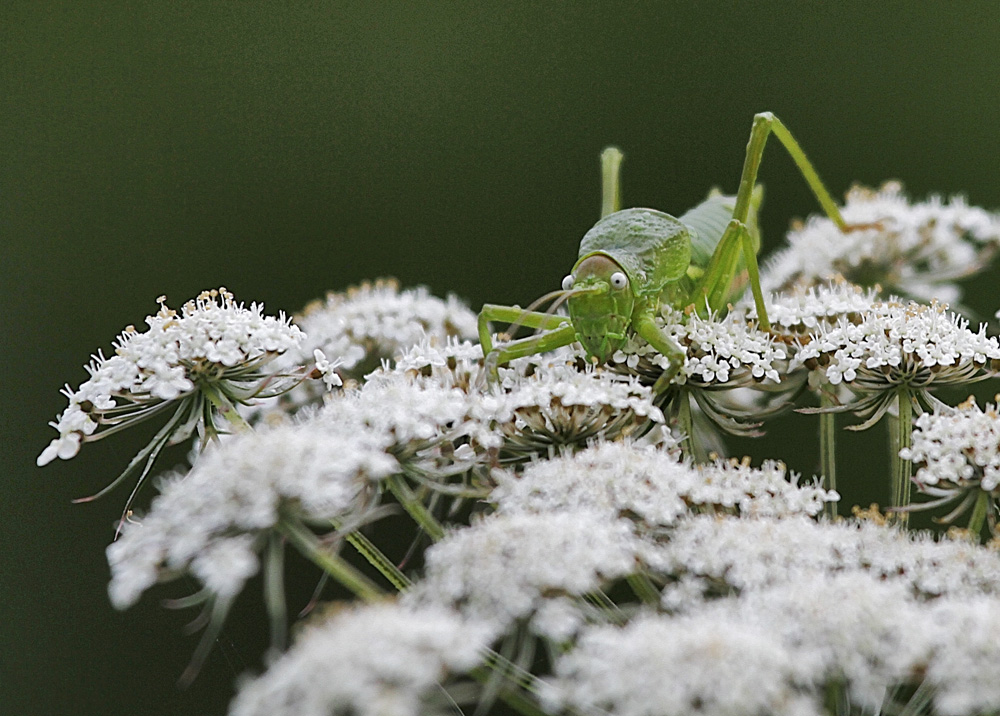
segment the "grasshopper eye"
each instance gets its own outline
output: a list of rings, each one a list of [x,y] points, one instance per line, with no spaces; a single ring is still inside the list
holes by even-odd
[[[627,278],[623,272],[615,272],[611,275],[610,280],[611,286],[615,289],[620,290],[626,287],[628,282]]]
[[[571,274],[564,277],[562,281],[561,286],[563,290],[569,290],[573,288],[574,282],[574,278]]]

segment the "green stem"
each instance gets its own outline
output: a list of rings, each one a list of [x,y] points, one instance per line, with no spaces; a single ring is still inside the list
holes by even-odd
[[[982,489],[978,495],[968,525],[968,529],[977,541],[980,539],[982,529],[988,512],[990,501],[990,493]]]
[[[691,405],[691,398],[682,388],[674,399],[678,401],[677,413],[678,429],[683,437],[681,445],[683,454],[696,463],[704,463],[709,461],[700,442],[696,440]]]
[[[637,572],[628,576],[627,581],[635,594],[646,604],[655,605],[659,604],[661,595],[660,592],[646,574],[641,572]]]
[[[836,468],[835,439],[836,435],[835,414],[831,412],[820,413],[820,451],[821,473],[825,488],[829,490],[836,490]],[[833,518],[837,516],[837,503],[829,502],[825,504],[828,517]],[[833,405],[832,399],[825,393],[821,393],[821,404],[824,409]]]
[[[408,577],[369,539],[359,532],[355,531],[345,535],[345,539],[400,592],[405,591],[411,583]]]
[[[845,689],[843,683],[835,680],[832,680],[827,683],[825,691],[825,712],[831,716],[845,716],[849,711],[848,705],[850,700],[846,697]]]
[[[428,510],[421,500],[415,496],[401,475],[397,474],[388,478],[387,483],[390,490],[406,511],[429,536],[435,541],[441,540],[445,533],[444,528]]]
[[[509,690],[501,690],[497,697],[523,716],[544,716],[550,712],[542,710],[531,697],[539,693],[541,686],[540,680],[536,676],[493,649],[487,648],[482,650],[484,665],[471,672],[472,677],[484,685],[497,674],[516,688]],[[578,710],[570,706],[564,709],[565,716],[582,716]]]
[[[278,533],[271,533],[268,544],[264,575],[264,594],[267,611],[269,616],[271,635],[271,644],[273,648],[281,652],[286,648],[287,626],[287,607],[284,588],[284,546]]]
[[[385,595],[372,581],[341,557],[328,551],[314,534],[298,521],[282,520],[277,528],[309,559],[361,599],[367,602],[379,600]]]
[[[232,403],[216,386],[211,383],[205,382],[198,385],[199,390],[225,419],[239,431],[243,431],[252,430],[251,426],[246,421],[239,413],[236,408]]]
[[[585,594],[584,598],[594,606],[603,611],[610,613],[615,613],[620,612],[618,605],[602,590],[599,588]]]
[[[911,446],[912,436],[912,407],[910,394],[908,388],[902,387],[897,392],[897,416],[893,438],[890,442],[893,450],[892,468],[892,496],[891,507],[896,509],[908,507],[910,501],[912,464],[909,460],[905,460],[898,455],[900,451]],[[909,513],[904,511],[894,511],[893,516],[893,522],[904,528],[908,525]]]

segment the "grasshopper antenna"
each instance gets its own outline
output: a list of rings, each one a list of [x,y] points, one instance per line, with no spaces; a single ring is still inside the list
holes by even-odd
[[[551,300],[553,301],[545,313],[552,315],[565,302],[572,296],[587,293],[598,292],[602,290],[599,286],[598,287],[582,288],[560,289],[547,293],[530,304],[527,308],[523,309],[517,320],[510,324],[505,332],[512,338],[526,317],[533,312],[541,305],[547,301]]]

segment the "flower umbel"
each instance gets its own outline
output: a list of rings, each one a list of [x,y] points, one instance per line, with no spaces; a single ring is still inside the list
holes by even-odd
[[[761,281],[765,291],[786,290],[795,285],[812,285],[838,275],[864,287],[881,286],[884,290],[922,300],[959,301],[962,291],[955,282],[982,269],[995,254],[1000,244],[1000,214],[969,206],[960,196],[946,202],[936,195],[923,202],[909,202],[898,182],[887,182],[878,191],[856,186],[848,192],[842,214],[847,224],[866,227],[844,234],[829,218],[815,216],[788,234],[789,247],[772,258],[762,272]]]
[[[255,303],[248,308],[237,302],[225,288],[204,292],[184,305],[179,313],[167,306],[165,297],[159,298],[160,310],[145,320],[149,330],[141,332],[130,326],[114,341],[115,354],[107,358],[100,351],[86,368],[91,377],[76,389],[64,388],[69,405],[52,425],[60,433],[37,458],[39,467],[57,458],[68,459],[76,455],[82,443],[94,441],[168,412],[171,417],[146,447],[136,455],[121,476],[98,494],[102,494],[142,466],[138,482],[142,481],[163,446],[183,441],[197,431],[204,442],[227,430],[218,423],[220,417],[233,428],[245,425],[235,406],[278,395],[304,379],[309,371],[277,372],[267,370],[270,360],[300,343],[304,334],[284,316],[264,316],[262,305]]]
[[[985,324],[975,332],[969,329],[969,322],[937,302],[927,305],[890,299],[876,302],[857,316],[841,316],[835,324],[819,324],[795,355],[793,365],[805,365],[821,372],[828,383],[835,386],[845,382],[859,397],[847,407],[867,419],[865,426],[875,423],[888,408],[898,388],[912,393],[918,409],[935,405],[927,391],[944,385],[964,385],[990,377],[1000,365],[1000,344],[995,336],[987,336]]]
[[[920,415],[914,422],[911,446],[900,451],[900,457],[913,463],[917,468],[913,480],[920,492],[932,497],[931,501],[910,505],[911,510],[925,510],[951,504],[959,503],[939,521],[950,523],[971,509],[969,529],[977,537],[985,518],[992,533],[997,534],[997,500],[1000,495],[1000,419],[996,406],[989,404],[981,410],[972,398],[954,409],[946,409]]]

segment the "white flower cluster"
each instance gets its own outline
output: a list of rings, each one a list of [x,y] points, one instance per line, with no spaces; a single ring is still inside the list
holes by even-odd
[[[946,203],[935,195],[924,202],[910,203],[898,183],[890,182],[877,191],[857,187],[848,192],[841,214],[847,223],[861,228],[844,233],[827,217],[813,216],[802,226],[788,234],[789,248],[777,254],[762,270],[761,282],[766,292],[786,289],[795,284],[812,284],[840,275],[853,282],[868,286],[879,284],[887,291],[901,293],[922,300],[936,299],[952,303],[960,299],[960,290],[954,281],[980,269],[1000,246],[1000,215],[970,206],[959,196]]]
[[[529,464],[521,474],[505,471],[496,471],[497,486],[488,499],[496,504],[500,513],[540,513],[599,511],[609,517],[630,516],[648,529],[673,526],[693,510],[737,510],[741,515],[762,516],[818,515],[826,502],[838,501],[839,496],[814,484],[797,485],[795,475],[789,481],[783,464],[768,461],[760,468],[751,468],[748,462],[725,461],[693,466],[660,449],[623,442],[603,442],[578,453]]]
[[[267,673],[244,684],[230,708],[231,716],[326,716],[351,713],[360,716],[415,716],[435,712],[434,701],[448,698],[438,685],[448,673],[461,674],[473,669],[480,661],[491,634],[480,624],[459,618],[453,611],[432,607],[411,609],[392,602],[335,612],[330,618],[304,632],[292,650],[271,666]],[[438,705],[442,712],[453,712],[453,704],[446,702]]]
[[[529,409],[535,408],[543,410],[554,403],[570,410],[574,408],[603,408],[615,411],[630,411],[637,415],[659,421],[663,420],[662,412],[652,403],[651,390],[633,379],[598,370],[589,365],[582,370],[558,356],[548,362],[533,358],[516,360],[509,369],[501,368],[501,386],[505,397],[493,415],[494,419],[505,422]],[[532,368],[530,375],[525,375],[525,368],[528,364]],[[551,417],[546,424],[553,428]]]
[[[932,597],[947,595],[966,598],[986,594],[1000,595],[1000,554],[962,540],[936,541],[924,533],[910,534],[868,522],[817,523],[799,515],[780,519],[742,519],[696,516],[679,524],[668,541],[653,545],[643,557],[655,571],[677,578],[678,592],[668,589],[663,597],[672,609],[698,602],[691,597],[697,591],[708,593],[720,589],[741,592],[757,590],[783,583],[796,583],[817,576],[850,572],[864,572],[881,581],[897,581],[906,585],[915,596]]]
[[[331,402],[305,422],[288,424],[232,437],[199,458],[190,472],[167,481],[144,519],[126,524],[121,537],[107,549],[112,571],[111,594],[113,603],[121,609],[130,605],[155,582],[190,568],[211,591],[222,596],[234,595],[257,568],[255,553],[262,545],[255,538],[279,525],[282,519],[363,521],[378,499],[379,481],[404,469],[399,460],[421,461],[420,448],[432,449],[464,420],[468,400],[461,391],[422,386],[397,373],[367,382],[361,390],[349,392]],[[205,553],[220,550],[225,543],[231,555],[240,549],[242,558],[203,564]]]
[[[981,410],[975,402],[970,400],[953,410],[923,413],[915,419],[911,447],[900,450],[900,457],[919,465],[914,478],[916,483],[923,486],[944,483],[960,484],[977,481],[982,490],[992,492],[1000,486],[1000,417],[995,406],[990,404]]]
[[[75,390],[66,387],[63,392],[69,399],[69,405],[53,425],[60,433],[39,456],[37,462],[41,467],[56,458],[69,459],[77,454],[80,444],[100,428],[102,413],[128,406],[134,407],[137,416],[195,390],[198,382],[246,378],[249,368],[259,368],[265,361],[299,346],[305,336],[280,313],[278,317],[264,316],[262,305],[255,303],[248,308],[234,301],[233,295],[223,288],[205,292],[183,306],[180,314],[166,306],[164,297],[159,298],[160,311],[145,319],[149,329],[142,333],[129,326],[114,342],[115,354],[106,359],[100,351],[86,368],[91,377]],[[252,388],[244,384],[240,388],[252,394]]]
[[[432,339],[424,339],[402,351],[396,360],[395,369],[404,372],[412,372],[425,377],[435,376],[440,382],[448,387],[460,387],[466,391],[470,390],[479,378],[482,368],[482,348],[478,343],[449,336],[444,342]]]
[[[854,710],[875,713],[902,706],[893,702],[898,685],[924,681],[935,713],[954,716],[994,711],[1000,699],[1000,683],[995,665],[1000,649],[992,636],[1000,623],[1000,601],[980,597],[963,600],[948,597],[926,603],[916,599],[900,584],[859,573],[814,575],[799,581],[782,583],[740,597],[716,600],[682,616],[642,615],[623,628],[600,625],[585,627],[576,647],[557,660],[545,701],[554,712],[568,706],[584,713],[606,713],[618,716],[682,715],[693,713],[722,716],[778,714],[809,716],[829,713],[827,699],[840,689]],[[818,684],[830,684],[830,690],[816,689]]]
[[[784,346],[749,322],[742,311],[733,311],[722,318],[715,317],[707,319],[663,306],[662,315],[655,320],[686,352],[685,362],[672,382],[679,384],[693,381],[703,384],[745,385],[767,379],[775,383],[780,382],[780,372],[787,356]],[[668,359],[639,337],[634,334],[613,358],[615,364],[624,364],[634,370],[639,368],[643,359],[662,370],[669,366]]]
[[[598,512],[583,511],[571,513],[494,515],[470,527],[454,531],[425,552],[426,576],[407,593],[405,598],[414,602],[457,606],[464,615],[489,624],[498,631],[506,629],[513,620],[529,615],[553,595],[582,595],[599,588],[604,581],[625,576],[636,569],[639,546],[628,521],[610,519]]]
[[[793,365],[819,358],[829,383],[853,382],[860,376],[882,383],[894,374],[920,378],[924,382],[955,380],[965,381],[979,377],[1000,357],[1000,346],[996,337],[986,335],[986,325],[981,325],[977,333],[969,330],[967,321],[940,304],[927,305],[890,300],[876,303],[854,320],[842,317],[833,325],[820,325],[794,357]]]
[[[468,435],[480,446],[492,449],[504,447],[522,457],[564,445],[583,445],[587,440],[599,437],[610,439],[628,435],[653,423],[664,423],[663,413],[655,404],[651,389],[634,378],[619,375],[587,364],[579,367],[582,354],[569,346],[546,354],[518,359],[499,369],[499,382],[493,386],[488,383],[481,364],[481,347],[473,343],[453,341],[444,344],[420,343],[401,355],[395,371],[413,375],[427,384],[449,389],[456,387],[467,394]]]
[[[650,615],[639,616],[623,627],[602,625],[585,629],[574,649],[555,662],[556,676],[543,693],[543,704],[550,713],[563,713],[568,706],[579,713],[610,714],[617,716],[682,716],[693,714],[740,716],[779,714],[812,715],[809,702],[791,684],[798,671],[793,652],[785,650],[769,629],[717,611],[710,616],[675,618]]]
[[[310,363],[309,357],[317,354],[317,365],[324,369],[325,392],[317,383],[304,382],[285,394],[280,403],[255,410],[251,416],[255,421],[261,417],[275,422],[305,406],[320,404],[329,397],[330,388],[342,385],[345,378],[353,385],[384,364],[391,366],[396,359],[418,344],[429,348],[456,340],[473,338],[477,331],[477,316],[453,294],[444,299],[432,296],[425,287],[401,290],[395,279],[381,279],[371,283],[367,282],[343,292],[330,292],[324,300],[311,303],[296,320],[307,334],[300,347],[282,356],[277,364],[285,370],[292,370]]]
[[[768,317],[772,326],[772,332],[788,333],[794,336],[815,330],[821,326],[834,323],[841,318],[851,318],[859,316],[872,308],[879,300],[875,288],[865,289],[843,280],[833,280],[816,285],[796,286],[786,291],[771,295],[767,303]],[[756,308],[748,295],[741,303],[741,308],[747,311],[748,317],[754,320],[758,318]]]
[[[113,605],[127,608],[155,583],[189,573],[225,607],[262,566],[268,578],[282,539],[323,565],[310,541],[321,531],[368,529],[349,542],[404,593],[396,600],[328,612],[260,677],[244,683],[231,708],[239,716],[442,713],[506,686],[548,712],[615,714],[619,716],[777,714],[803,716],[835,711],[896,712],[917,688],[909,713],[925,707],[942,716],[965,716],[1000,709],[1000,553],[969,541],[937,540],[873,522],[813,520],[840,496],[774,462],[724,461],[693,465],[660,437],[666,402],[647,385],[665,366],[665,358],[634,338],[609,367],[595,367],[573,346],[500,365],[496,383],[487,380],[480,347],[460,337],[475,334],[475,317],[460,307],[381,283],[362,287],[311,313],[317,332],[309,346],[289,322],[236,306],[228,293],[204,294],[178,315],[163,308],[145,334],[126,332],[113,359],[96,358],[89,381],[70,397],[66,435],[95,433],[100,410],[119,410],[120,399],[151,408],[217,381],[243,381],[235,404],[266,376],[256,369],[277,354],[301,368],[307,355],[331,387],[377,357],[384,365],[290,421],[221,438],[197,456],[189,472],[166,479],[146,515],[126,522],[121,538],[108,548]],[[695,407],[707,412],[702,396],[774,382],[800,366],[859,393],[867,382],[975,380],[1000,366],[1000,343],[941,307],[877,300],[873,292],[835,281],[776,297],[772,316],[777,336],[759,332],[750,306],[710,320],[666,309],[660,323],[688,353],[675,383],[688,385]],[[1000,431],[996,409],[968,404],[955,411],[921,415],[905,458],[916,463],[918,483],[980,479],[984,490],[1000,488]],[[423,575],[402,574],[378,548],[387,489],[434,543],[422,553]],[[151,337],[174,334],[172,362],[154,366]],[[335,580],[349,574],[358,555],[345,549],[343,560],[324,563]],[[104,376],[127,358],[132,361],[127,386]],[[524,669],[538,663],[552,666],[543,684]],[[71,448],[55,441],[42,456],[50,460]],[[530,659],[538,646],[548,648],[547,659]]]
[[[424,340],[444,340],[451,337],[472,338],[477,335],[477,317],[463,302],[451,295],[443,300],[431,295],[425,287],[401,290],[395,280],[380,280],[373,283],[365,283],[341,293],[329,293],[324,300],[310,304],[296,321],[308,335],[301,348],[303,362],[317,347],[329,356],[337,356],[341,361],[341,370],[349,373],[362,364],[375,368],[383,359],[392,360],[402,351]]]
[[[124,609],[134,603],[141,594],[158,581],[189,569],[214,593],[222,597],[233,597],[258,568],[259,535],[280,523],[283,509],[310,519],[328,519],[350,515],[362,516],[373,500],[374,482],[398,470],[398,462],[386,452],[376,431],[357,431],[357,426],[341,423],[340,430],[317,419],[309,423],[238,435],[203,455],[188,474],[175,476],[161,484],[161,494],[153,500],[150,512],[140,520],[127,523],[120,538],[106,549],[112,575],[109,591],[114,606]]]

